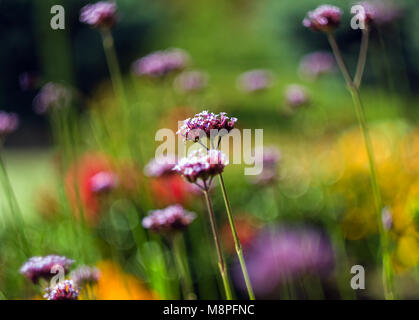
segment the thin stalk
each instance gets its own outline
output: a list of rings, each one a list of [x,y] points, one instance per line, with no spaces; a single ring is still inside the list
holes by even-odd
[[[370,174],[370,181],[373,193],[373,197],[375,202],[376,214],[380,237],[382,261],[382,276],[385,298],[388,299],[394,299],[393,284],[393,274],[389,258],[388,245],[388,236],[383,227],[381,218],[383,205],[382,203],[381,194],[379,189],[373,150],[368,128],[366,120],[364,108],[360,96],[358,87],[353,82],[346,66],[344,62],[338,46],[332,33],[328,33],[328,39],[336,59],[347,84],[348,89],[351,94],[360,129],[362,133],[368,158]],[[367,47],[363,50],[366,51]]]
[[[240,264],[244,278],[249,297],[250,300],[255,300],[255,296],[250,280],[245,262],[241,243],[238,236],[233,218],[230,203],[227,194],[222,174],[219,174],[219,179],[222,191],[228,218],[233,237],[235,245],[236,252],[239,259]]]
[[[194,295],[192,281],[189,269],[184,259],[185,255],[184,245],[183,241],[183,237],[180,233],[180,235],[175,235],[172,241],[172,247],[175,260],[176,266],[181,278],[182,290],[183,295],[184,299],[192,300],[196,298],[195,293]]]
[[[358,90],[361,84],[364,72],[367,58],[369,39],[369,30],[370,29],[366,28],[362,30],[362,35],[361,44],[358,62],[357,64],[357,68],[354,79],[354,84]]]
[[[225,264],[217,231],[216,227],[214,214],[210,197],[209,196],[208,190],[203,190],[210,219],[211,227],[216,248],[218,259],[218,263],[225,290],[227,300],[232,300],[232,296],[229,279],[226,264]]]

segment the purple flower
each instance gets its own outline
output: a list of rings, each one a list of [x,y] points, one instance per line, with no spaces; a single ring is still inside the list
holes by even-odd
[[[5,136],[13,132],[18,128],[19,124],[19,119],[17,115],[13,113],[9,113],[2,111],[0,111],[0,138]]]
[[[393,3],[380,1],[365,1],[357,4],[362,6],[365,10],[363,20],[368,25],[372,23],[376,23],[377,25],[381,25],[393,22],[395,20],[400,17],[401,13],[400,8],[396,7]]]
[[[278,164],[281,159],[281,154],[279,150],[275,147],[262,147],[254,150],[254,154],[258,154],[263,153],[263,155],[261,163],[255,163],[263,168],[261,173],[253,178],[252,183],[263,186],[268,185],[273,183],[277,180],[277,176]]]
[[[91,190],[92,192],[97,194],[102,193],[106,193],[111,191],[117,187],[119,182],[118,176],[114,173],[106,171],[101,171],[92,176],[89,181]]]
[[[144,169],[145,175],[149,177],[159,177],[174,174],[173,169],[176,165],[176,161],[175,157],[165,157],[161,156],[163,157],[157,157],[153,159],[148,163]]]
[[[33,101],[33,105],[36,113],[43,114],[50,110],[58,108],[66,107],[71,102],[72,94],[70,90],[64,86],[60,84],[50,82],[43,86],[38,94]]]
[[[210,150],[208,151],[201,149],[193,151],[187,158],[182,158],[174,168],[175,171],[184,176],[186,180],[192,183],[196,183],[198,179],[205,181],[214,176],[223,172],[225,166],[228,165],[228,161],[223,153],[217,150]]]
[[[382,222],[384,229],[385,230],[389,232],[393,225],[393,223],[392,213],[389,207],[385,207],[382,211]]]
[[[38,87],[39,82],[39,78],[37,74],[28,72],[25,72],[19,75],[19,84],[22,91],[27,91],[32,90]]]
[[[317,52],[311,53],[303,57],[300,63],[300,72],[302,76],[311,79],[316,79],[318,76],[336,71],[336,62],[334,57],[332,53],[319,51]]]
[[[292,85],[287,86],[285,90],[285,94],[286,104],[292,108],[296,108],[309,104],[310,100],[310,98],[305,87],[296,84],[292,84]]]
[[[144,218],[142,223],[144,228],[153,230],[153,231],[161,233],[165,233],[182,230],[186,228],[196,217],[195,213],[186,211],[181,205],[177,204],[168,207],[164,209],[151,211],[148,216]]]
[[[154,78],[161,77],[166,75],[175,71],[179,71],[185,68],[188,63],[189,59],[188,54],[183,50],[175,48],[162,51],[158,51],[150,54],[144,57],[139,59],[133,63],[132,69],[134,74],[138,76],[148,76]]]
[[[51,279],[58,270],[54,270],[57,266],[63,268],[66,273],[68,272],[70,268],[74,261],[63,256],[49,255],[44,257],[36,256],[31,258],[21,267],[20,272],[22,274],[34,283],[38,283],[39,279]]]
[[[43,296],[48,300],[77,300],[79,295],[79,291],[72,280],[65,280],[63,281],[58,283],[55,287],[46,289],[46,294]]]
[[[250,93],[257,92],[270,88],[272,86],[274,77],[270,71],[261,69],[259,70],[251,70],[244,73],[239,76],[237,81],[237,85],[240,90]]]
[[[178,91],[183,92],[194,92],[199,91],[203,89],[207,86],[208,82],[208,76],[206,73],[199,71],[185,71],[180,74],[175,78],[174,82],[174,86]]]
[[[308,12],[307,16],[303,21],[303,25],[308,28],[314,31],[329,32],[333,31],[339,26],[341,18],[342,10],[336,6],[328,5],[321,5],[313,11]]]
[[[271,293],[281,284],[288,280],[297,278],[306,274],[315,274],[321,276],[326,275],[332,271],[334,267],[334,253],[333,248],[328,238],[315,229],[306,227],[282,227],[274,230],[266,231],[260,234],[251,245],[245,255],[248,271],[255,293],[261,296],[267,296]],[[245,290],[239,264],[237,263],[234,269],[235,280],[242,290]]]
[[[216,114],[206,111],[202,111],[201,113],[197,114],[192,118],[184,120],[183,124],[177,132],[180,135],[191,141],[197,142],[202,134],[206,135],[207,137],[211,137],[211,130],[218,130],[218,132],[223,129],[229,132],[234,128],[237,118],[232,117],[228,117],[226,113],[222,112],[218,114]]]
[[[94,4],[90,4],[85,6],[81,9],[80,16],[80,22],[87,24],[95,28],[111,28],[116,24],[117,20],[117,7],[115,2],[100,1]]]
[[[86,285],[90,285],[94,284],[98,282],[100,277],[100,271],[96,267],[92,267],[86,266],[83,265],[71,272],[70,277],[71,279],[77,287],[82,287]]]

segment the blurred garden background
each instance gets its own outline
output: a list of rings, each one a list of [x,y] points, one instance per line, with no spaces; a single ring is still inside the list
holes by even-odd
[[[146,169],[160,143],[154,139],[158,128],[178,129],[178,122],[204,110],[236,117],[238,129],[264,129],[264,146],[274,153],[273,175],[258,177],[243,176],[243,165],[227,165],[224,176],[256,299],[384,299],[381,277],[381,250],[369,176],[368,159],[350,95],[333,57],[326,36],[303,28],[302,21],[308,11],[324,3],[317,0],[294,1],[290,0],[117,0],[118,20],[111,30],[122,79],[125,102],[121,103],[111,78],[100,32],[79,21],[81,7],[93,1],[79,0],[0,0],[0,109],[19,115],[19,128],[5,138],[1,153],[17,201],[10,202],[10,190],[3,186],[0,201],[0,297],[7,299],[39,299],[43,294],[18,271],[30,256],[62,255],[74,260],[73,269],[80,265],[97,266],[101,277],[80,298],[115,299],[224,299],[223,283],[218,274],[210,227],[202,195],[177,176],[157,176],[148,174]],[[419,299],[419,95],[419,2],[413,1],[383,1],[388,18],[371,28],[368,56],[361,92],[369,125],[383,204],[383,217],[387,218],[390,260],[396,298]],[[151,210],[160,209],[179,203],[197,216],[180,238],[180,259],[173,248],[177,241],[144,228],[141,221]],[[216,182],[211,193],[218,227],[235,297],[247,299],[219,186]],[[160,77],[137,74],[134,61],[153,52],[178,47],[188,58],[181,70]],[[355,71],[362,32],[350,27],[352,1],[331,1],[327,4],[339,6],[343,11],[341,24],[335,35],[349,69]],[[118,176],[118,185],[103,196],[91,191],[91,178],[101,172],[111,172]],[[40,112],[39,104],[46,85],[56,83],[64,91],[48,112]],[[353,290],[350,286],[352,265],[365,266],[366,290]],[[51,30],[52,5],[65,7],[65,30]],[[267,82],[260,90],[247,86],[246,75],[256,69]],[[185,293],[183,274],[186,268],[192,293]],[[198,79],[186,78],[193,71]]]

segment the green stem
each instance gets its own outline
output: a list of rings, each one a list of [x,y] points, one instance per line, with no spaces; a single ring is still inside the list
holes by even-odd
[[[367,58],[368,49],[369,37],[369,29],[367,28],[362,30],[362,35],[360,51],[359,57],[357,65],[357,68],[354,79],[354,84],[358,90],[361,84]]]
[[[174,236],[172,240],[172,246],[175,260],[177,268],[181,278],[182,288],[183,295],[184,299],[193,300],[197,297],[194,295],[192,281],[189,269],[184,259],[185,255],[184,245],[183,241],[183,236],[180,234]]]
[[[248,273],[244,257],[241,243],[238,236],[233,218],[230,203],[227,194],[222,174],[219,174],[219,179],[222,191],[228,218],[233,237],[235,245],[236,252],[239,259],[240,264],[244,278],[246,286],[250,300],[255,300],[255,296],[253,290]]]
[[[210,219],[211,227],[216,248],[218,259],[218,263],[225,290],[227,300],[232,300],[232,296],[229,279],[226,264],[225,264],[217,231],[216,227],[214,214],[211,201],[209,196],[208,191],[203,191],[205,198],[208,211]]]
[[[368,158],[370,173],[370,181],[373,193],[373,197],[375,202],[376,214],[377,222],[379,230],[380,238],[382,261],[382,276],[385,298],[389,300],[394,299],[393,284],[393,274],[389,258],[389,241],[388,236],[382,225],[382,210],[383,206],[377,178],[373,149],[366,120],[364,108],[360,96],[358,87],[353,82],[346,66],[344,62],[338,46],[332,33],[328,33],[328,39],[338,64],[347,84],[348,89],[351,94],[360,129],[362,133]],[[366,47],[363,51],[367,51]]]

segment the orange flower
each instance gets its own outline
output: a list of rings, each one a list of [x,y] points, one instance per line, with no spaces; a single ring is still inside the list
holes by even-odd
[[[238,236],[242,245],[244,249],[249,246],[255,237],[257,233],[260,228],[260,224],[256,222],[253,218],[245,215],[237,218],[235,218],[235,224]],[[223,246],[226,252],[233,253],[235,252],[235,246],[234,241],[230,227],[230,223],[225,223],[221,230],[221,235]]]
[[[160,177],[150,179],[150,183],[153,196],[157,205],[162,206],[167,206],[176,203],[184,205],[189,201],[192,195],[190,187],[187,182],[183,180],[180,176],[173,174]]]

